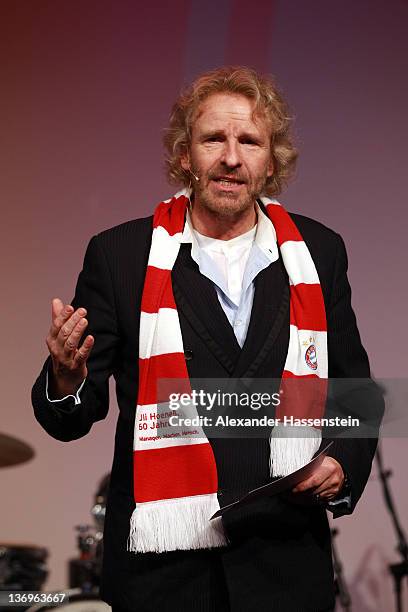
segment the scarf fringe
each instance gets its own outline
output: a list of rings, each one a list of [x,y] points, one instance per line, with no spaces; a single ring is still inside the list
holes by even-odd
[[[228,545],[223,529],[221,517],[210,521],[209,518],[220,508],[216,494],[209,494],[165,500],[155,502],[137,503],[130,520],[130,533],[127,544],[127,550],[133,552],[162,552],[176,550],[200,549],[215,548]]]
[[[321,431],[312,427],[300,426],[285,426],[277,424],[272,430],[270,437],[270,473],[272,477],[280,476],[278,477],[286,476],[307,464],[320,447],[321,439]]]

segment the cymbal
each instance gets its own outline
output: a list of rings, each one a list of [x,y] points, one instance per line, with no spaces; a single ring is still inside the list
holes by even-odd
[[[0,433],[0,468],[16,465],[27,461],[34,457],[35,453],[34,449],[26,443],[11,436]]]

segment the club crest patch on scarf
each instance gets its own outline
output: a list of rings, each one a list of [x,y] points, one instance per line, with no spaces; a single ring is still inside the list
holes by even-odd
[[[316,348],[314,344],[311,344],[307,349],[305,355],[305,359],[307,366],[313,370],[317,370],[318,365],[317,362],[317,355]]]

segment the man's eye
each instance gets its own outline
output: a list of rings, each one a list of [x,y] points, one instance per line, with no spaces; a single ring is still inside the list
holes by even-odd
[[[215,137],[210,137],[206,139],[208,143],[209,142],[221,142],[222,140],[222,138],[218,136],[213,136]]]
[[[251,139],[245,139],[240,142],[243,144],[256,145],[259,144],[255,141]]]

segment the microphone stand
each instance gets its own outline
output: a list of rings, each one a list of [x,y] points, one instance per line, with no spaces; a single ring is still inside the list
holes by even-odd
[[[379,474],[382,485],[383,495],[386,506],[390,514],[397,536],[398,543],[396,548],[403,560],[399,563],[389,565],[389,570],[393,576],[394,582],[396,608],[397,612],[403,612],[401,594],[401,585],[403,577],[408,575],[408,544],[403,530],[399,521],[388,483],[388,479],[392,476],[392,470],[384,470],[380,446],[379,442],[376,453]]]
[[[336,578],[337,593],[339,597],[341,608],[347,612],[351,612],[351,598],[345,581],[343,575],[343,566],[340,561],[334,539],[338,534],[338,528],[331,528],[332,540],[332,546],[333,566]]]

